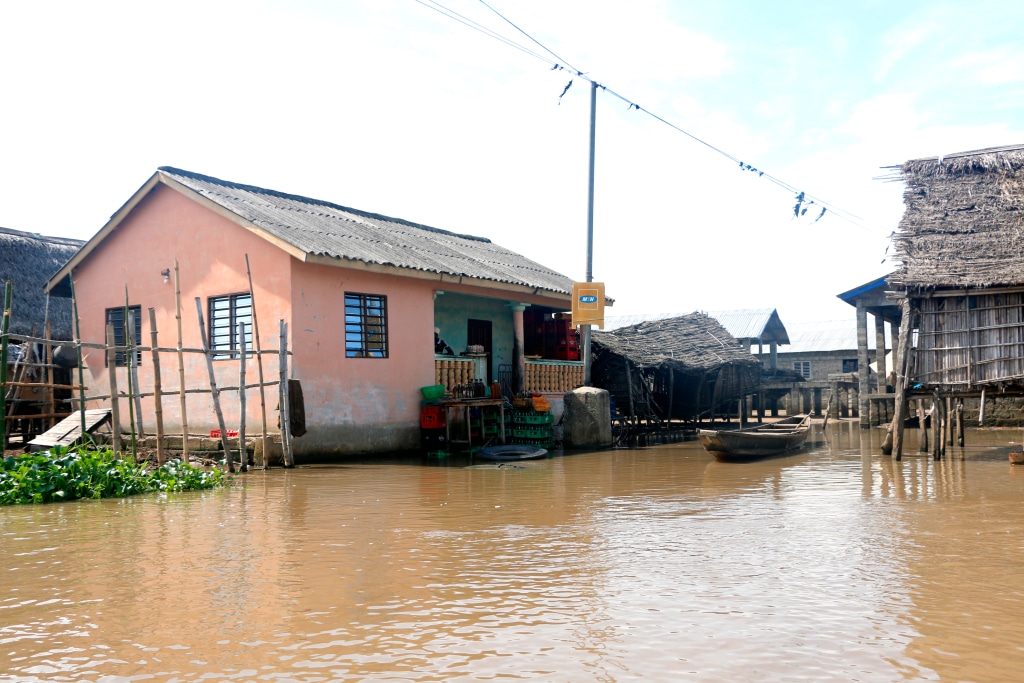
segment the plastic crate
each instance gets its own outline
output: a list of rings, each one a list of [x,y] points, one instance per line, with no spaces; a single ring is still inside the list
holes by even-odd
[[[421,408],[421,419],[420,426],[425,429],[445,428],[446,424],[446,412],[445,408],[438,406],[426,405]]]
[[[515,413],[512,418],[513,424],[544,425],[552,424],[553,420],[552,414],[548,413]]]

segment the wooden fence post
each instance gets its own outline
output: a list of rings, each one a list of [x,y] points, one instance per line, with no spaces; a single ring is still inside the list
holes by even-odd
[[[261,411],[262,451],[262,465],[265,470],[269,466],[268,455],[268,443],[266,403],[263,368],[256,305],[248,254],[245,257],[249,287],[251,311],[253,328],[254,346],[257,364]]]
[[[175,305],[177,329],[177,352],[179,383],[179,396],[182,432],[182,463],[189,463],[188,426],[186,403],[185,369],[184,362],[181,305],[181,295],[178,262],[175,258],[174,265],[175,299]]]
[[[238,325],[238,346],[240,359],[239,370],[239,410],[240,414],[238,436],[240,455],[240,470],[244,472],[248,471],[248,462],[245,432],[246,424],[246,369],[247,355],[245,335],[245,323],[240,321]]]
[[[74,342],[76,350],[78,375],[79,381],[79,406],[81,433],[84,436],[87,432],[86,428],[85,399],[84,366],[81,348],[81,343],[80,322],[77,305],[77,298],[75,292],[73,274],[69,274],[68,278],[72,299],[72,305],[74,321]]]
[[[282,319],[280,323],[280,339],[279,358],[280,418],[284,467],[294,467],[294,462],[291,447],[290,419],[287,350],[287,323]]]
[[[107,359],[107,364],[111,401],[111,417],[112,447],[116,456],[121,457],[122,453],[120,415],[119,414],[119,400],[116,373],[116,348],[113,324],[107,324],[106,329]],[[82,434],[86,433],[83,427]]]
[[[228,472],[235,473],[225,421],[220,403],[220,392],[217,386],[212,356],[208,346],[202,306],[200,297],[195,297],[202,348],[207,362],[211,395],[221,434],[221,440],[225,455],[226,468]]]
[[[156,438],[157,460],[158,465],[162,466],[165,462],[162,402],[162,386],[160,370],[160,362],[158,348],[158,335],[156,323],[155,308],[149,308],[148,312],[151,331],[151,349],[153,368],[154,396],[154,407],[156,427]]]
[[[893,452],[895,460],[900,461],[902,457],[904,434],[904,423],[906,412],[906,392],[909,387],[910,364],[909,360],[912,342],[911,326],[912,310],[908,298],[904,298],[901,303],[901,316],[900,335],[894,361],[894,367],[897,373],[895,391],[894,413],[892,425],[894,429]]]
[[[8,279],[5,284],[2,314],[2,320],[0,320],[0,457],[7,448],[8,440],[8,433],[6,426],[7,374],[8,350],[8,340],[12,303],[12,282]]]

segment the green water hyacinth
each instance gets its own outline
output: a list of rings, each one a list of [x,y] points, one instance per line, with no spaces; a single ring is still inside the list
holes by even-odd
[[[229,478],[219,469],[206,470],[189,465],[178,460],[172,460],[159,467],[135,463],[130,459],[118,458],[112,450],[92,447],[79,447],[70,449],[58,448],[48,451],[3,458],[0,469],[0,505],[42,503],[83,499],[94,499],[127,496],[152,492],[171,492],[210,489],[227,485]]]

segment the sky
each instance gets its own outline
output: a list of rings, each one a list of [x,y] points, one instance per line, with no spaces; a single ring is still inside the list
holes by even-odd
[[[158,167],[166,165],[491,239],[576,280],[586,279],[590,85],[576,70],[597,82],[593,274],[615,303],[608,316],[776,307],[784,323],[852,318],[853,310],[835,296],[894,270],[889,240],[902,214],[902,184],[880,179],[908,159],[1024,142],[1024,3],[901,0],[832,2],[525,0],[309,0],[41,3],[0,0],[0,227],[88,240]],[[440,13],[438,3],[544,57],[539,59]],[[797,190],[814,203],[794,217]]]

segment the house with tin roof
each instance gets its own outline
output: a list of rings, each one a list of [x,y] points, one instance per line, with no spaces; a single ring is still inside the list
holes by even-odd
[[[571,279],[483,237],[456,233],[324,201],[228,181],[175,168],[161,166],[47,284],[50,292],[66,292],[73,276],[83,342],[103,342],[108,323],[118,339],[150,340],[150,310],[163,347],[174,347],[180,304],[183,347],[201,347],[200,311],[219,386],[238,385],[241,324],[246,348],[278,349],[282,330],[290,354],[287,372],[302,388],[306,434],[294,441],[293,451],[298,460],[335,455],[395,452],[419,447],[421,388],[444,383],[449,389],[474,379],[488,385],[506,371],[512,389],[530,390],[529,378],[544,376],[544,390],[558,396],[582,382],[582,363],[554,358],[525,358],[524,347],[538,347],[522,323],[527,308],[534,317],[551,317],[571,309]],[[210,398],[201,394],[188,398],[187,419],[190,434],[217,427]],[[90,354],[85,363],[90,395],[108,393],[104,354]],[[209,386],[205,357],[195,355],[185,361],[185,388]],[[152,410],[153,377],[147,354],[140,354],[138,371],[144,413]],[[163,401],[163,420],[169,434],[182,425],[176,401]],[[176,372],[163,371],[164,392],[178,391]],[[238,407],[224,404],[227,427],[239,423]],[[249,400],[245,422],[259,422],[259,406]],[[265,374],[276,377],[276,355],[264,358]],[[134,327],[125,324],[125,293]],[[164,362],[174,368],[174,354]],[[255,377],[255,364],[246,374]]]

